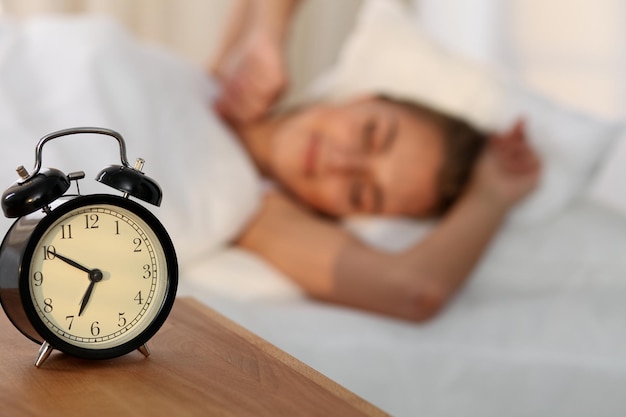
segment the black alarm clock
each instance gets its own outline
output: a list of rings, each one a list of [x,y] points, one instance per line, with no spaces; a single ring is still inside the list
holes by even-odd
[[[127,161],[125,142],[120,134],[109,129],[84,127],[57,131],[43,137],[36,146],[36,163],[31,174],[22,167],[17,168],[20,179],[3,192],[1,204],[6,218],[17,218],[7,233],[0,247],[0,303],[13,325],[28,338],[41,345],[35,364],[38,368],[54,349],[85,359],[108,359],[123,355],[137,349],[148,357],[147,342],[164,323],[174,303],[178,280],[178,267],[175,249],[165,228],[153,214],[131,197],[159,206],[163,194],[157,183],[142,172],[144,162],[140,158],[132,168]],[[65,174],[57,169],[41,169],[42,147],[50,140],[74,134],[100,134],[115,138],[119,144],[121,164],[105,167],[95,179],[120,191],[122,195],[68,193],[71,183],[85,177],[83,172]]]

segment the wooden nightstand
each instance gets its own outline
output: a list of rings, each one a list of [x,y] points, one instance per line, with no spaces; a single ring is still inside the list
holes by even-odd
[[[387,416],[382,411],[277,348],[196,301],[188,298],[178,298],[167,321],[150,343],[152,354],[147,358],[138,352],[107,361],[88,361],[74,358],[55,351],[39,370],[33,364],[38,346],[21,335],[10,323],[3,313],[0,317],[0,351],[3,357],[0,363],[0,416],[152,416],[343,416]]]

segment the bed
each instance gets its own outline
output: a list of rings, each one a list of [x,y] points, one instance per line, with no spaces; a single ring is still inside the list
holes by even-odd
[[[196,263],[183,270],[185,280],[181,293],[192,295],[308,364],[394,416],[503,416],[549,415],[554,416],[622,415],[626,407],[623,387],[626,382],[626,335],[624,331],[626,316],[626,257],[626,222],[622,216],[587,201],[577,201],[550,223],[524,228],[508,227],[504,229],[466,286],[440,316],[428,324],[416,325],[309,300],[264,262],[241,250],[231,249]]]
[[[544,159],[545,171],[540,189],[513,214],[461,292],[437,318],[419,325],[311,300],[278,271],[254,254],[225,245],[238,231],[259,200],[259,181],[236,161],[178,183],[169,174],[202,163],[202,159],[187,161],[171,153],[166,160],[151,151],[146,170],[164,187],[164,201],[174,200],[184,206],[192,227],[208,202],[190,198],[200,186],[208,184],[230,204],[213,208],[222,215],[212,223],[186,230],[168,211],[155,211],[175,234],[181,262],[180,295],[192,296],[256,333],[394,416],[530,416],[614,416],[626,413],[626,302],[626,216],[620,190],[626,151],[626,136],[623,125],[596,120],[550,103],[504,75],[451,55],[428,41],[395,3],[373,0],[366,5],[336,67],[317,82],[300,100],[338,99],[353,94],[380,91],[401,98],[418,100],[465,118],[487,130],[505,127],[521,114],[527,116],[529,132]],[[155,140],[185,132],[186,141],[205,140],[207,122],[196,71],[158,53],[165,69],[148,73],[165,80],[178,73],[179,83],[161,82],[162,89],[143,96],[137,84],[119,84],[124,67],[145,75],[149,69],[134,55],[133,41],[111,22],[43,18],[24,24],[0,20],[0,137],[3,141],[2,182],[12,182],[14,164],[29,164],[34,141],[51,130],[89,121],[124,132],[132,157]],[[86,49],[64,65],[82,65],[83,72],[96,74],[91,87],[81,78],[70,78],[58,62],[28,74],[43,81],[54,70],[64,83],[54,96],[42,96],[41,90],[15,89],[8,77],[24,74],[17,63],[55,57],[59,31],[65,39],[76,39],[76,30],[100,45],[96,55]],[[362,239],[385,250],[399,250],[426,235],[434,223],[397,219],[353,218],[344,224]],[[80,165],[85,160],[69,145],[44,156],[52,164]],[[95,171],[111,161],[111,152],[94,145]],[[167,97],[172,114],[159,113],[159,97]],[[371,50],[378,48],[386,53],[372,61]],[[234,178],[248,185],[233,191]],[[218,146],[206,152],[229,152]],[[4,218],[0,224],[4,231],[10,223]],[[92,99],[96,90],[106,99]],[[390,66],[399,71],[390,75]]]

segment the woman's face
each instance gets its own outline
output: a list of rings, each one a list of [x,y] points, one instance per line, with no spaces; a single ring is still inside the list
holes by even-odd
[[[403,106],[379,99],[369,98],[336,105],[318,105],[288,117],[279,126],[272,138],[271,153],[269,163],[272,174],[289,190],[302,201],[327,214],[341,216],[360,213],[390,215],[427,215],[437,204],[437,176],[443,161],[443,147],[442,134],[432,122],[421,118]]]

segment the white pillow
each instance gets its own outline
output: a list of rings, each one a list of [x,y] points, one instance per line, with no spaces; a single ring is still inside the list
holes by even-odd
[[[305,100],[341,100],[357,95],[380,93],[400,99],[419,102],[465,120],[484,130],[495,131],[510,127],[518,117],[525,117],[529,138],[542,157],[544,167],[541,184],[535,192],[516,208],[510,219],[518,223],[540,222],[548,219],[562,211],[583,188],[600,158],[613,138],[623,131],[623,126],[607,123],[559,106],[531,91],[507,73],[488,68],[449,51],[434,42],[418,27],[404,3],[391,0],[370,0],[365,2],[357,19],[356,26],[343,47],[337,64],[315,82],[306,94]]]
[[[591,201],[611,209],[626,216],[626,195],[625,191],[626,165],[626,130],[624,130],[621,136],[614,142],[609,151],[598,172],[594,177],[588,191],[587,195]]]

